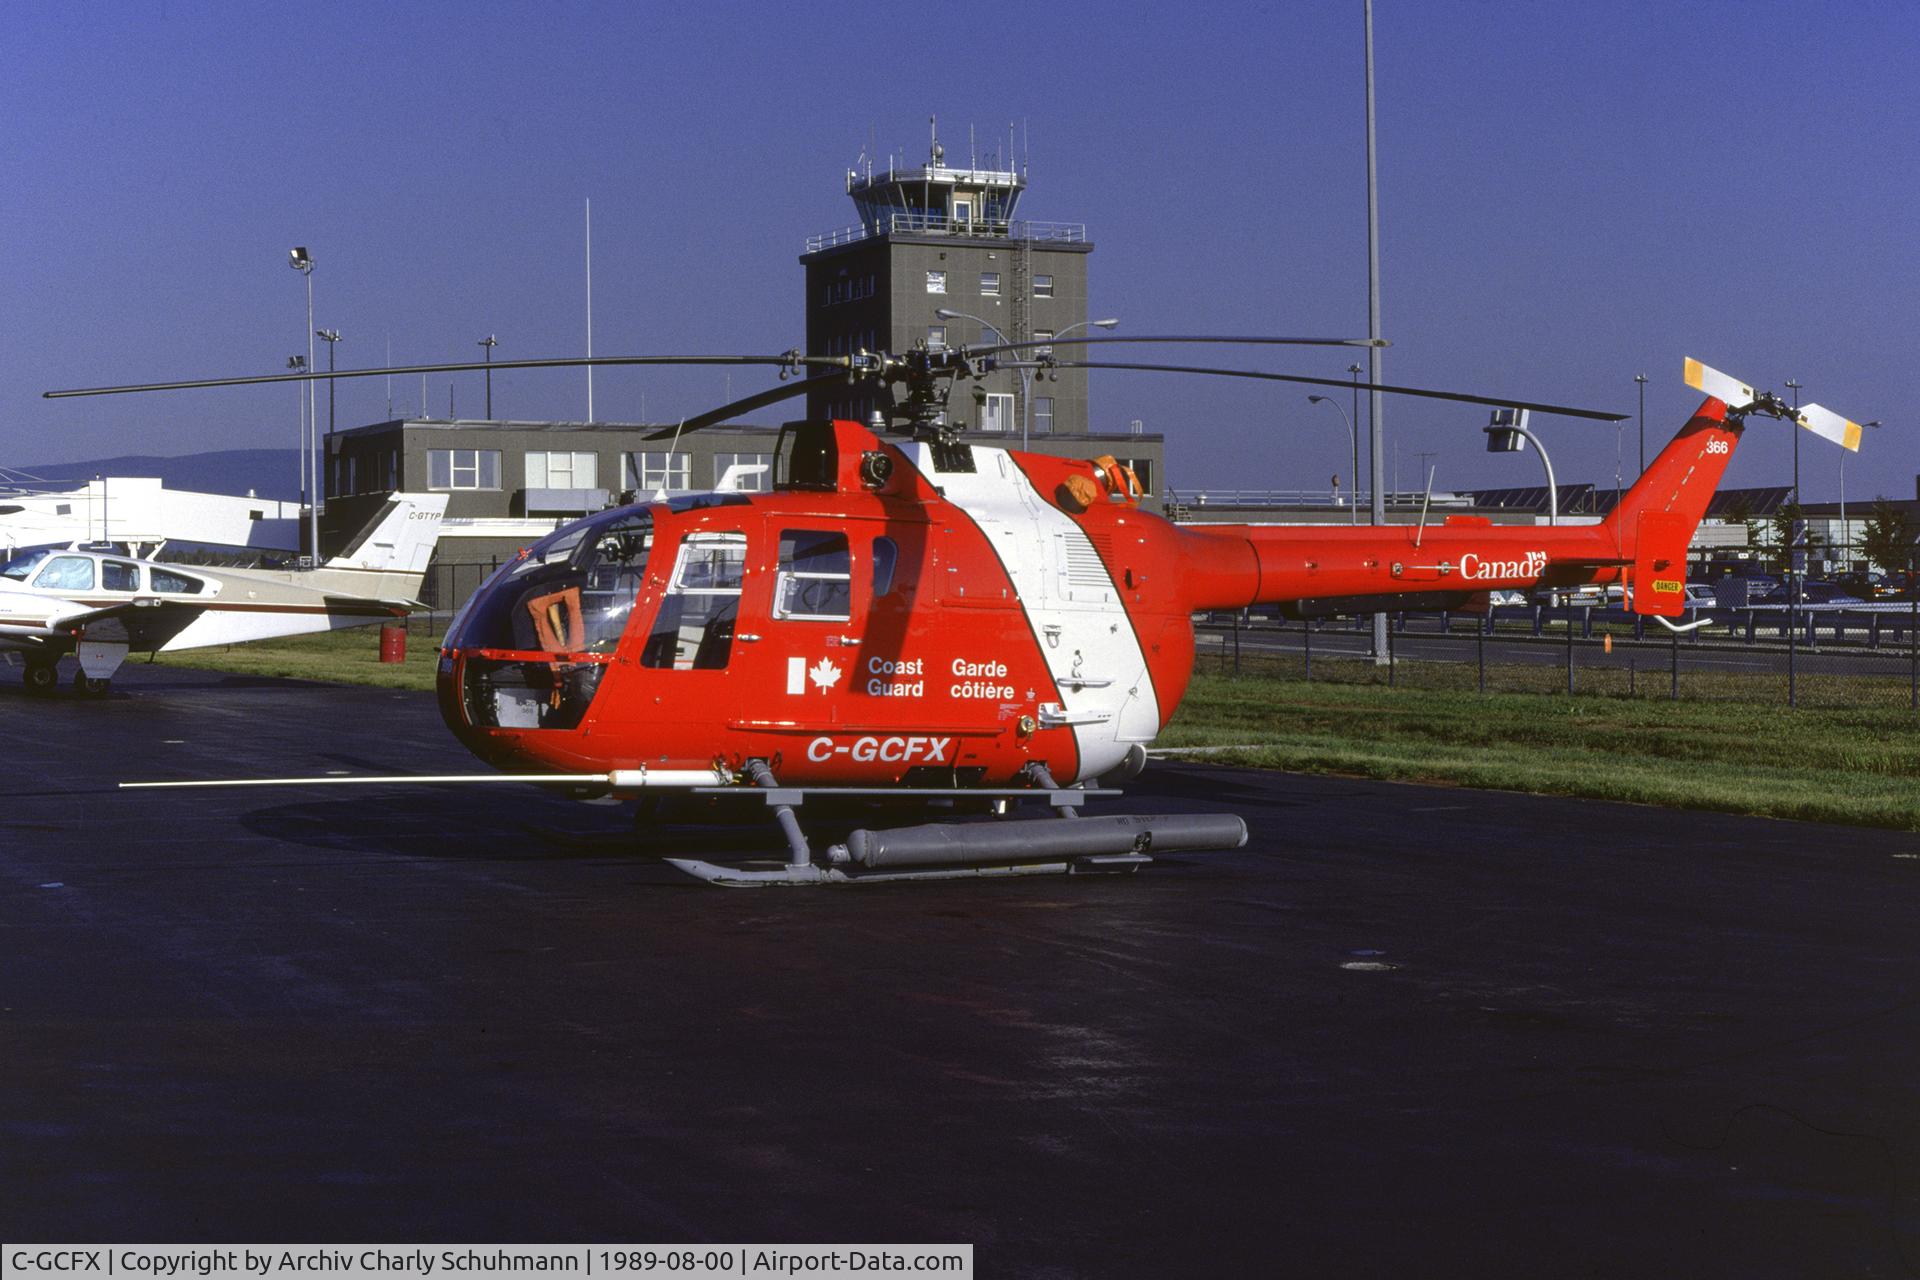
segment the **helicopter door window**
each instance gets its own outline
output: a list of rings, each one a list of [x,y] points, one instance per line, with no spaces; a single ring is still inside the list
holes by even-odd
[[[56,556],[40,573],[33,583],[37,588],[63,590],[92,590],[95,584],[94,562],[91,558],[79,556]]]
[[[872,539],[872,599],[878,601],[891,591],[894,573],[898,558],[898,548],[893,539],[883,536]]]
[[[682,669],[725,669],[729,659],[745,572],[746,540],[744,533],[696,533],[688,535],[680,547],[672,577],[640,659],[644,667]]]
[[[849,621],[851,614],[851,568],[848,538],[841,532],[791,530],[782,532],[779,543],[779,564],[775,595],[774,617],[784,619],[827,621]]]

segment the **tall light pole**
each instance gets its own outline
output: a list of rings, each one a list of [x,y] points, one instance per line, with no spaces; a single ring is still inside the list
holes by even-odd
[[[1357,435],[1357,429],[1360,419],[1358,382],[1363,369],[1358,363],[1352,363],[1347,369],[1353,381],[1351,422]],[[1357,462],[1352,480],[1352,490],[1356,501],[1361,488]],[[1371,440],[1369,452],[1371,455]]]
[[[320,551],[318,527],[319,493],[321,489],[317,443],[317,429],[311,425],[317,421],[317,406],[315,389],[310,376],[307,381],[307,420],[310,425],[307,437],[302,443],[309,455],[308,473],[312,481],[312,500],[308,503],[310,551],[313,564],[318,565]],[[316,335],[313,324],[313,290],[312,277],[314,263],[305,247],[295,247],[289,251],[289,266],[305,276],[306,294],[306,323],[308,347],[306,368],[310,375],[316,366],[314,342]]]
[[[1840,452],[1839,467],[1839,517],[1841,541],[1842,573],[1849,572],[1851,564],[1851,538],[1846,515],[1845,482],[1845,464],[1849,451],[1842,448]],[[1883,425],[1879,419],[1862,424],[1867,428],[1878,428]]]
[[[476,343],[485,349],[485,360],[489,367],[485,372],[486,386],[486,402],[485,415],[487,420],[491,421],[493,417],[491,407],[491,376],[490,367],[492,350],[498,344],[495,335],[490,334],[485,338]]]
[[[307,401],[304,387],[296,385],[296,401],[299,420],[298,448],[299,470],[299,497],[302,508],[306,505],[308,496]],[[286,366],[289,370],[297,372],[305,371],[307,367],[306,356],[294,354],[287,358]]]
[[[1022,451],[1029,447],[1031,416],[1031,369],[1023,366],[1018,371],[1021,379],[1023,410]],[[944,320],[967,319],[992,332],[997,343],[1006,344],[1008,340],[999,328],[988,321],[975,315],[947,308],[936,309],[935,316]],[[1110,330],[1121,322],[1116,318],[1076,322],[1057,332],[1051,340],[1058,340],[1078,329],[1092,327]]]
[[[330,329],[321,329],[317,331],[317,336],[329,344],[329,372],[331,376],[335,369],[335,346],[342,336],[338,330]],[[335,427],[335,414],[334,381],[330,376],[329,383],[329,435],[333,434]]]
[[[1799,430],[1797,421],[1791,427],[1793,447],[1793,467],[1791,501],[1795,515],[1789,526],[1790,565],[1794,570],[1805,570],[1804,552],[1801,548],[1803,524],[1799,514],[1802,507],[1799,483]],[[1790,377],[1784,384],[1793,392],[1793,407],[1797,420],[1799,403],[1799,392],[1804,385]]]
[[[1639,401],[1639,474],[1644,475],[1646,469],[1645,446],[1645,386],[1649,377],[1644,373],[1637,373],[1634,379],[1638,385]]]
[[[1378,385],[1382,379],[1380,283],[1379,276],[1378,217],[1375,148],[1375,113],[1372,0],[1364,0],[1368,279],[1369,352],[1368,382]],[[1369,410],[1372,497],[1371,520],[1377,525],[1385,523],[1384,496],[1382,491],[1384,440],[1382,395],[1378,390],[1369,390]],[[1386,613],[1377,611],[1373,616],[1373,656],[1376,664],[1389,661]]]
[[[1310,403],[1325,403],[1336,409],[1343,418],[1349,431],[1352,450],[1352,491],[1349,496],[1351,523],[1358,523],[1358,454],[1357,431],[1352,420],[1337,402],[1326,396],[1311,393],[1308,397]]]

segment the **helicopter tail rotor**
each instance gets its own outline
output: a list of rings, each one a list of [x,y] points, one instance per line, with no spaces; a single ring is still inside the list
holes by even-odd
[[[1793,409],[1772,392],[1759,392],[1753,387],[1689,357],[1685,362],[1684,374],[1687,385],[1725,402],[1735,416],[1743,417],[1753,413],[1760,413],[1795,423],[1799,426],[1850,451],[1858,451],[1862,432],[1861,425],[1815,403]]]

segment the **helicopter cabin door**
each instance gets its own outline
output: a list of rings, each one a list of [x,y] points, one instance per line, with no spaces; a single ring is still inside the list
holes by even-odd
[[[769,519],[768,537],[775,551],[766,656],[779,665],[774,677],[783,703],[809,699],[816,705],[804,708],[805,719],[836,720],[832,702],[822,702],[823,696],[844,693],[854,686],[859,674],[852,670],[860,653],[860,633],[853,620],[866,614],[866,599],[856,600],[853,567],[856,550],[845,523],[784,516]]]
[[[705,528],[686,533],[676,549],[672,568],[640,653],[639,665],[657,673],[644,684],[651,696],[645,714],[669,757],[710,758],[718,743],[712,740],[713,722],[730,720],[740,698],[737,679],[743,650],[750,650],[757,637],[738,628],[743,592],[750,588],[748,531]],[[677,726],[702,726],[703,741],[682,740]]]

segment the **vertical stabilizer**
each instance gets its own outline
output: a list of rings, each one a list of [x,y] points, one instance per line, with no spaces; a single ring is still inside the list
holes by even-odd
[[[391,571],[408,574],[424,574],[438,539],[448,500],[448,494],[394,493],[340,553],[325,562],[326,569]]]

